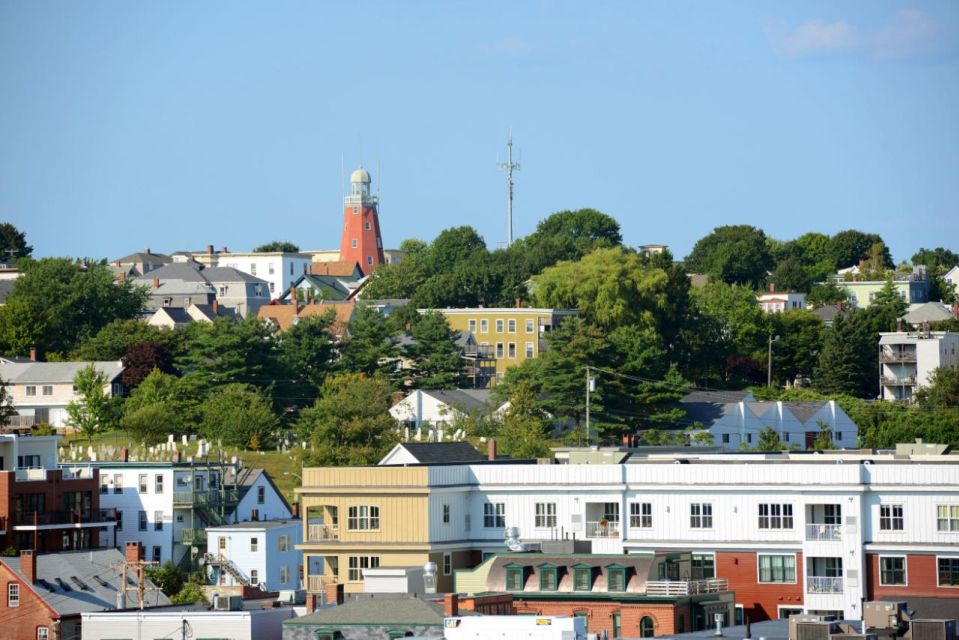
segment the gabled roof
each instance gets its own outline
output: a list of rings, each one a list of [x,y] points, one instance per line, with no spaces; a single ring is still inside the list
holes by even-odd
[[[333,308],[335,315],[335,319],[332,327],[335,334],[341,336],[346,335],[350,319],[355,309],[355,304],[351,302],[325,302],[303,305],[281,304],[270,304],[261,306],[257,314],[259,318],[268,319],[276,323],[280,331],[288,330],[298,319],[321,315]]]
[[[64,551],[35,556],[37,582],[31,585],[33,591],[62,616],[88,612],[96,612],[117,608],[117,594],[122,584],[121,568],[125,557],[115,548],[68,552]],[[148,588],[145,594],[145,606],[150,607],[171,605],[170,600],[147,579],[146,583]],[[20,557],[1,557],[0,561],[25,583],[29,583],[27,576],[20,571]],[[136,585],[135,573],[130,571],[127,578],[128,587]],[[127,599],[128,607],[132,608],[135,591],[129,591]]]
[[[439,390],[427,390],[423,389],[422,393],[426,394],[447,405],[466,412],[478,409],[484,409],[488,407],[491,395],[490,389],[461,389]]]
[[[292,511],[289,504],[284,496],[275,484],[271,476],[263,468],[246,467],[242,467],[236,475],[236,480],[238,495],[238,501],[241,501],[260,478],[265,479],[266,483],[271,486],[278,497],[282,500],[288,511]],[[231,485],[234,481],[234,473],[231,469],[226,472],[224,482]]]
[[[155,264],[167,264],[172,262],[172,258],[168,255],[150,252],[137,252],[112,261],[114,264],[118,262],[122,264],[134,263]]]
[[[933,323],[951,320],[954,319],[952,308],[938,301],[934,301],[921,304],[912,305],[909,310],[902,318],[906,323],[913,325],[919,325],[926,322]]]
[[[224,317],[232,319],[236,319],[237,316],[236,309],[228,308],[218,304],[215,313],[213,304],[192,304],[188,311],[193,310],[208,320],[212,321],[218,317]]]
[[[444,463],[457,464],[467,464],[485,460],[484,456],[479,453],[470,443],[461,441],[453,442],[420,443],[408,442],[400,443],[395,446],[404,449],[421,464],[440,464]]]
[[[210,283],[228,282],[245,282],[257,284],[268,285],[267,281],[232,267],[209,267],[204,269],[201,273]]]
[[[192,320],[184,307],[159,307],[153,314],[153,316],[166,316],[171,321],[177,325],[182,325],[189,324]]]
[[[816,315],[825,323],[831,323],[837,315],[849,313],[849,312],[834,305],[826,305],[828,306],[818,307],[811,312]]]
[[[336,261],[332,262],[313,262],[310,266],[309,273],[313,275],[321,275],[343,277],[354,279],[362,278],[363,274],[358,263],[354,261]]]
[[[189,282],[208,283],[208,280],[201,274],[200,267],[202,267],[196,263],[172,262],[163,266],[140,277],[136,278],[137,284],[152,284],[153,280],[157,279],[161,281],[179,280]]]
[[[0,363],[0,376],[4,381],[18,384],[71,383],[79,372],[92,363],[87,361],[79,362],[42,362],[14,363],[10,364]],[[98,371],[104,374],[109,382],[115,380],[122,372],[124,368],[121,361],[92,361]]]
[[[445,617],[444,609],[441,603],[430,602],[404,594],[398,597],[382,597],[378,593],[376,597],[360,598],[340,605],[324,608],[311,614],[285,621],[284,625],[304,625],[337,627],[341,625],[360,626],[441,626]]]

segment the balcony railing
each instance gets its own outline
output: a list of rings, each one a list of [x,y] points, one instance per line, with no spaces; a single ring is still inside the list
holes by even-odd
[[[466,358],[493,359],[494,357],[494,347],[489,345],[477,345],[473,346],[465,346],[462,351],[462,356]]]
[[[917,362],[917,356],[915,352],[891,352],[883,351],[880,356],[881,362]]]
[[[191,545],[195,543],[205,543],[207,539],[207,533],[205,529],[195,529],[187,528],[182,530],[181,531],[181,542],[186,545]]]
[[[94,468],[87,466],[83,467],[62,467],[63,475],[63,480],[84,480],[93,479],[94,473]]]
[[[915,376],[883,376],[882,381],[883,385],[890,386],[910,386],[916,384],[916,380]]]
[[[307,588],[310,593],[320,593],[324,592],[326,586],[330,584],[334,584],[338,583],[338,577],[335,575],[307,575]]]
[[[28,526],[67,525],[84,523],[88,523],[101,520],[93,518],[92,514],[88,511],[66,510],[57,510],[55,511],[47,510],[43,512],[16,512],[14,520],[16,526]],[[112,521],[110,519],[103,521]]]
[[[843,578],[839,577],[807,576],[807,593],[816,594],[820,594],[843,593]]]
[[[307,534],[307,542],[319,541],[338,540],[339,536],[338,526],[321,524],[309,524]]]
[[[838,524],[812,523],[806,525],[806,540],[815,541],[837,541],[841,539],[842,530],[842,526]]]
[[[620,534],[620,523],[615,521],[598,520],[600,521],[586,521],[586,538],[618,538]]]
[[[679,597],[728,591],[728,581],[724,578],[709,579],[686,581],[652,581],[646,583],[646,595],[654,597]]]
[[[47,469],[43,468],[22,468],[15,471],[15,479],[17,482],[36,481],[47,481]]]

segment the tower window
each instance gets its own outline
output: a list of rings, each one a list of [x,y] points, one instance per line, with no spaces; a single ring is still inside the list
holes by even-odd
[[[368,265],[373,265],[373,260],[372,256],[368,256],[367,261]]]
[[[369,230],[371,229],[371,225],[370,222],[365,222],[364,225],[365,230]]]
[[[352,248],[356,248],[358,247],[358,243],[357,239],[352,239],[351,244]]]
[[[352,209],[353,214],[358,214],[359,212],[359,207],[357,206],[353,206]]]

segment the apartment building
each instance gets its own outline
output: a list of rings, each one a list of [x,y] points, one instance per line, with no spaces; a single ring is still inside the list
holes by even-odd
[[[196,252],[191,254],[192,259],[208,267],[223,267],[232,268],[265,281],[270,292],[267,300],[277,298],[284,294],[297,279],[308,272],[313,259],[311,255],[304,253],[270,252],[229,252],[226,246],[220,251],[215,251],[213,245],[208,245],[206,252]]]
[[[207,545],[204,565],[213,584],[229,586],[247,586],[260,587],[269,591],[295,590],[300,588],[300,568],[302,564],[302,552],[295,547],[302,542],[303,527],[298,519],[280,519],[263,521],[248,521],[207,528]]]
[[[420,309],[420,314],[435,310],[445,317],[453,331],[466,331],[473,335],[477,345],[463,354],[471,362],[469,374],[477,387],[488,387],[500,380],[508,368],[519,364],[528,359],[537,357],[540,352],[546,348],[545,334],[567,318],[578,316],[578,311],[571,309],[547,309],[518,307],[512,308]]]
[[[308,589],[318,593],[327,582],[342,582],[347,593],[363,591],[363,569],[378,567],[415,567],[435,561],[439,591],[449,591],[455,570],[471,568],[495,554],[505,553],[504,529],[516,527],[523,543],[570,537],[588,541],[594,555],[691,551],[692,565],[687,580],[723,578],[736,595],[736,610],[755,621],[802,612],[827,612],[858,619],[861,599],[891,594],[951,599],[959,593],[959,456],[900,453],[876,453],[671,454],[630,459],[624,464],[532,464],[510,463],[304,469],[303,486],[298,490],[305,510],[303,551]],[[322,564],[325,576],[316,576],[310,567]]]
[[[929,375],[937,368],[959,369],[959,333],[940,331],[928,331],[920,330],[908,332],[902,331],[880,333],[879,346],[881,398],[887,400],[913,402],[916,391],[929,384]]]
[[[92,549],[109,543],[112,539],[113,520],[101,514],[98,494],[96,489],[99,478],[97,470],[69,465],[57,467],[57,442],[60,436],[33,436],[0,432],[0,549],[34,550],[38,553]]]

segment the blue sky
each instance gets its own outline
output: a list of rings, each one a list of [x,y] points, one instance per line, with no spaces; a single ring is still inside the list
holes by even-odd
[[[381,223],[387,247],[413,236],[430,240],[443,228],[466,223],[477,228],[492,249],[505,241],[505,178],[495,165],[511,129],[523,166],[516,176],[515,229],[523,236],[551,211],[594,206],[619,220],[627,244],[666,243],[684,257],[697,239],[719,224],[756,224],[777,238],[854,228],[881,233],[899,261],[923,246],[959,247],[959,13],[958,2],[474,2],[62,2],[0,0],[0,218],[26,231],[37,255],[116,257],[137,250],[201,249],[210,243],[243,251],[270,239],[290,239],[306,249],[338,247],[342,211],[341,160],[349,170],[362,162],[381,180]]]

